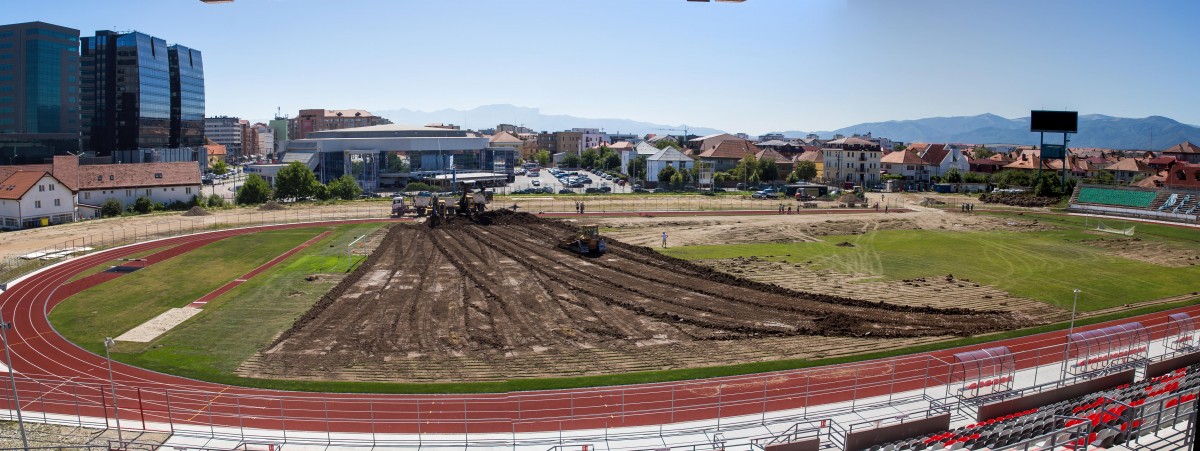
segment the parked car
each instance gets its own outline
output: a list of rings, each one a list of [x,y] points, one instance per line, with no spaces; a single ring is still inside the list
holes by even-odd
[[[558,194],[575,194],[575,192],[569,189],[567,189],[563,188],[565,189],[560,189],[558,192]]]
[[[531,185],[537,187],[538,185],[539,187],[541,183],[540,181],[535,179],[536,180],[532,180]]]
[[[752,198],[772,199],[778,197],[778,191],[772,188],[768,188],[763,190],[757,191],[752,194]]]

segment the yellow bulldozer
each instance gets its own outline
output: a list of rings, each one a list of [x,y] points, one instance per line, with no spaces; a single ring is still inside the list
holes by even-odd
[[[599,234],[599,227],[596,225],[580,226],[578,232],[574,235],[566,237],[560,240],[558,246],[581,255],[598,256],[606,253],[606,239]]]

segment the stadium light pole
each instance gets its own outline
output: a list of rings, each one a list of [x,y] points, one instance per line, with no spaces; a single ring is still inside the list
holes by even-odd
[[[109,379],[113,398],[114,416],[116,423],[118,438],[121,448],[125,447],[123,439],[119,416],[118,398],[113,377],[111,356],[110,355],[110,349],[116,342],[110,337],[106,337],[104,341]]]
[[[7,365],[14,403],[14,409],[16,412],[22,444],[24,449],[29,449],[21,411],[20,403],[15,382],[15,372],[13,368],[7,338],[7,330],[13,327],[12,323],[7,322],[4,320],[2,312],[0,312],[0,337],[3,341],[5,353],[6,365]]]
[[[1077,305],[1078,298],[1081,291],[1080,289],[1073,289],[1074,296],[1072,310],[1069,329],[1067,336],[1069,337],[1073,332],[1073,329],[1075,320]]]

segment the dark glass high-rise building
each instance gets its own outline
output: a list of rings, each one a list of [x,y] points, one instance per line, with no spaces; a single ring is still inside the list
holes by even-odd
[[[0,164],[46,163],[54,156],[79,151],[80,112],[79,95],[79,30],[40,22],[0,25]]]
[[[171,124],[170,147],[192,147],[204,145],[205,114],[205,98],[202,57],[200,51],[179,45],[174,45],[168,48],[171,83]]]
[[[138,32],[120,33],[109,31],[97,31],[96,36],[81,38],[83,149],[99,156],[112,156],[121,151],[155,148],[159,149],[203,144],[203,74],[199,51],[180,46],[168,47],[164,40]],[[178,68],[172,65],[172,52],[177,53]]]

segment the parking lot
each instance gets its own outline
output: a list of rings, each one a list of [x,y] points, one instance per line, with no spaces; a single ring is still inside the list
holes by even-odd
[[[592,182],[583,184],[582,187],[569,187],[558,179],[546,168],[539,171],[538,177],[530,177],[526,175],[517,175],[514,182],[507,187],[498,189],[499,193],[510,193],[517,190],[543,188],[549,188],[552,193],[558,193],[565,189],[575,193],[585,193],[588,188],[608,188],[611,193],[632,193],[630,185],[621,186],[613,181],[603,179],[600,172],[594,173],[581,169],[565,171],[569,173],[576,172],[580,176],[587,176]]]

